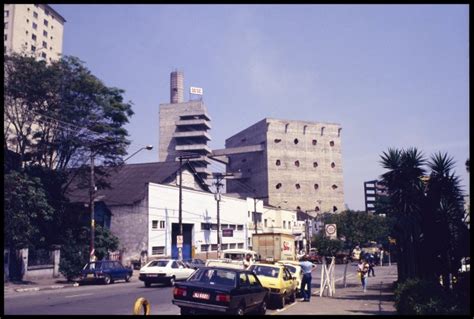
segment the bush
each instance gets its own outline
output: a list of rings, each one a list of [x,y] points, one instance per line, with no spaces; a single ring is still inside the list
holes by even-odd
[[[401,283],[399,283],[395,291],[395,306],[399,314],[404,315],[428,315],[451,314],[455,314],[459,313],[459,308],[453,294],[446,291],[441,287],[439,283],[431,281],[416,279],[409,279]]]

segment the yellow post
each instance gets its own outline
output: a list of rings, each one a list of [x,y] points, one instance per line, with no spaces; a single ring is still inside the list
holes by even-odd
[[[141,314],[146,315],[150,315],[151,308],[150,304],[147,299],[146,299],[142,297],[140,298],[138,298],[135,302],[133,312],[134,315],[139,315]]]

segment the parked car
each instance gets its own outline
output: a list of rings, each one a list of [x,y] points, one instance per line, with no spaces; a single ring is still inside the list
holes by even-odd
[[[197,269],[202,267],[205,266],[205,262],[203,260],[199,259],[190,259],[182,261],[190,268]]]
[[[257,276],[250,271],[242,269],[225,268],[215,267],[203,267],[198,269],[184,282],[176,283],[173,292],[173,304],[179,306],[182,315],[204,313],[224,313],[242,315],[253,312],[263,315],[266,313],[268,292],[262,285]]]
[[[297,282],[296,277],[293,276],[286,266],[277,264],[271,264],[257,263],[250,266],[249,270],[255,273],[262,284],[269,292],[269,301],[276,304],[277,308],[284,308],[287,299],[293,303],[296,299],[296,286]]]
[[[165,283],[171,286],[178,280],[185,280],[196,270],[187,266],[181,261],[173,259],[160,259],[156,260],[153,260],[149,262],[144,266],[140,269],[139,280],[144,282],[145,287],[150,287],[152,283]]]
[[[281,264],[286,266],[294,278],[295,276],[296,278],[296,295],[298,296],[300,295],[300,291],[302,279],[303,275],[301,266],[299,261],[294,261],[282,260],[284,261],[279,261],[275,264]]]
[[[124,280],[128,283],[133,274],[133,269],[124,267],[120,262],[116,261],[110,261],[106,260],[104,261],[100,261],[90,262],[85,265],[81,272],[79,283],[94,282],[100,281],[107,285],[117,280]]]

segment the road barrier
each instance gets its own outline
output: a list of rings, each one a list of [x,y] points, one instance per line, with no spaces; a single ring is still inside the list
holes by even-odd
[[[133,314],[136,315],[142,315],[140,314],[146,315],[150,315],[151,309],[150,302],[149,304],[148,300],[142,297],[139,297],[135,302],[133,310]]]

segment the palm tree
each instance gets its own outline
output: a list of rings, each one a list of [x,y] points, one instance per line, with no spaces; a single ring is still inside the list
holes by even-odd
[[[423,184],[420,178],[424,175],[425,171],[422,167],[425,163],[423,155],[415,148],[410,148],[406,150],[390,149],[381,156],[381,163],[383,167],[389,171],[382,175],[382,181],[388,188],[390,213],[396,217],[395,232],[394,236],[397,240],[397,245],[399,260],[397,264],[399,280],[402,281],[407,278],[419,276],[422,266],[422,260],[420,252],[419,239],[421,232],[421,217],[424,189]]]
[[[452,172],[455,164],[454,160],[446,154],[437,153],[432,156],[428,164],[431,172],[426,191],[426,198],[424,212],[424,226],[425,241],[423,245],[426,258],[432,259],[427,264],[425,275],[432,278],[442,275],[444,287],[449,288],[449,274],[455,274],[459,268],[461,258],[468,255],[469,249],[469,236],[467,228],[463,221],[465,213],[464,208],[464,200],[459,178]]]

